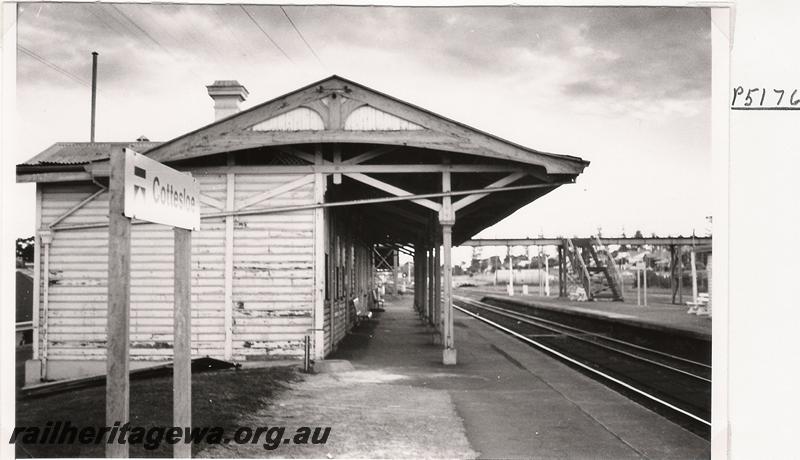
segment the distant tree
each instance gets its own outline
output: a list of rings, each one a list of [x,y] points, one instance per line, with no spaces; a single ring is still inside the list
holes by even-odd
[[[621,244],[619,248],[619,252],[627,252],[629,249],[628,245],[625,244]],[[627,237],[625,232],[623,228],[621,235],[622,238],[626,238]]]
[[[482,272],[482,264],[480,259],[476,258],[473,257],[471,260],[470,265],[467,271],[472,274]]]
[[[496,271],[498,268],[502,268],[503,263],[499,256],[494,255],[489,258],[487,268],[490,267],[492,272]]]
[[[641,231],[639,230],[637,230],[634,235],[633,238],[644,238],[644,237]],[[635,244],[631,245],[630,244],[631,249],[639,249],[641,245]]]
[[[34,254],[35,240],[33,236],[27,238],[18,238],[16,241],[16,257],[26,263],[33,263],[34,259]]]

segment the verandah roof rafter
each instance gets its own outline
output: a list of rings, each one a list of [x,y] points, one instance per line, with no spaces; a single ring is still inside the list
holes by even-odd
[[[470,195],[478,193],[492,193],[543,188],[552,188],[564,185],[569,185],[575,182],[564,182],[561,183],[536,184],[502,187],[489,190],[485,189],[476,189],[457,191],[430,193],[413,195],[366,199],[352,200],[341,202],[329,202],[305,205],[266,208],[258,209],[220,212],[202,215],[200,219],[220,218],[228,216],[245,215],[257,215],[292,212],[322,208],[329,208],[345,206],[352,206],[414,200],[450,196],[457,196]],[[55,227],[51,230],[76,230],[90,228],[101,228],[107,226],[106,222],[93,223]],[[135,224],[148,222],[133,221]]]
[[[320,173],[324,174],[343,173],[369,173],[392,174],[423,173],[436,173],[447,172],[463,174],[472,173],[499,173],[524,172],[535,177],[543,175],[534,167],[527,167],[523,165],[479,164],[374,164],[367,165],[359,164],[350,164],[345,159],[341,164],[337,165],[331,162],[326,162],[319,164],[276,166],[245,165],[217,166],[202,166],[189,168],[193,174],[216,174],[225,173],[248,174],[303,174]],[[108,177],[108,167],[103,164],[94,164],[85,166],[86,173],[80,178],[88,181],[93,177]],[[20,182],[24,181],[25,176],[20,176]],[[78,180],[74,176],[69,180]],[[181,166],[175,169],[182,170]]]

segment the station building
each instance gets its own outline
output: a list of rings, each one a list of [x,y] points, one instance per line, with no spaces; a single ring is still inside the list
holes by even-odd
[[[561,185],[572,183],[589,163],[577,157],[542,152],[511,143],[341,77],[332,76],[243,111],[238,108],[249,92],[236,81],[218,81],[207,87],[215,108],[217,121],[166,142],[57,143],[16,168],[18,182],[36,182],[36,243],[33,298],[34,356],[26,365],[26,383],[105,373],[108,248],[108,158],[114,149],[129,148],[196,177],[201,187],[201,228],[192,235],[192,352],[195,357],[207,356],[229,361],[301,359],[308,336],[314,359],[323,359],[334,350],[363,313],[371,307],[376,246],[414,254],[415,305],[436,332],[434,340],[442,345],[444,363],[455,363],[451,308],[443,308],[451,297],[449,278],[450,249]],[[134,220],[132,231],[130,343],[131,369],[167,362],[172,359],[173,309],[173,229]]]

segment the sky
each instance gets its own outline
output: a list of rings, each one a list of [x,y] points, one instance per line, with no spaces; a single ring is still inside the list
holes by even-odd
[[[710,107],[711,49],[708,10],[699,8],[459,7],[423,8],[379,7],[104,4],[31,3],[19,5],[17,44],[18,151],[4,152],[3,161],[19,164],[58,141],[89,141],[91,52],[99,52],[97,141],[131,141],[142,135],[162,142],[214,121],[212,103],[204,87],[218,79],[236,79],[250,90],[244,109],[329,76],[336,74],[482,130],[534,149],[578,156],[592,162],[575,184],[561,187],[476,236],[491,238],[590,235],[632,235],[637,229],[646,235],[706,235],[710,230],[711,200]],[[34,186],[17,184],[20,219],[10,224],[19,236],[33,235]],[[470,248],[461,248],[455,259],[469,257]]]

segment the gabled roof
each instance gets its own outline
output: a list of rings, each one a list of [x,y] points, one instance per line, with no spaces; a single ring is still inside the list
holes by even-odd
[[[267,146],[306,143],[362,143],[402,145],[469,154],[542,166],[551,174],[578,174],[590,163],[577,157],[543,152],[516,144],[447,118],[341,77],[334,75],[163,143],[146,152],[153,159],[163,162],[176,161],[235,150]]]
[[[18,175],[36,166],[74,166],[107,160],[112,147],[129,147],[165,163],[239,150],[282,145],[320,143],[358,143],[400,145],[467,154],[543,167],[550,174],[580,174],[589,163],[578,157],[544,152],[522,146],[460,123],[339,76],[334,75],[162,143],[154,142],[57,143],[18,167]]]

